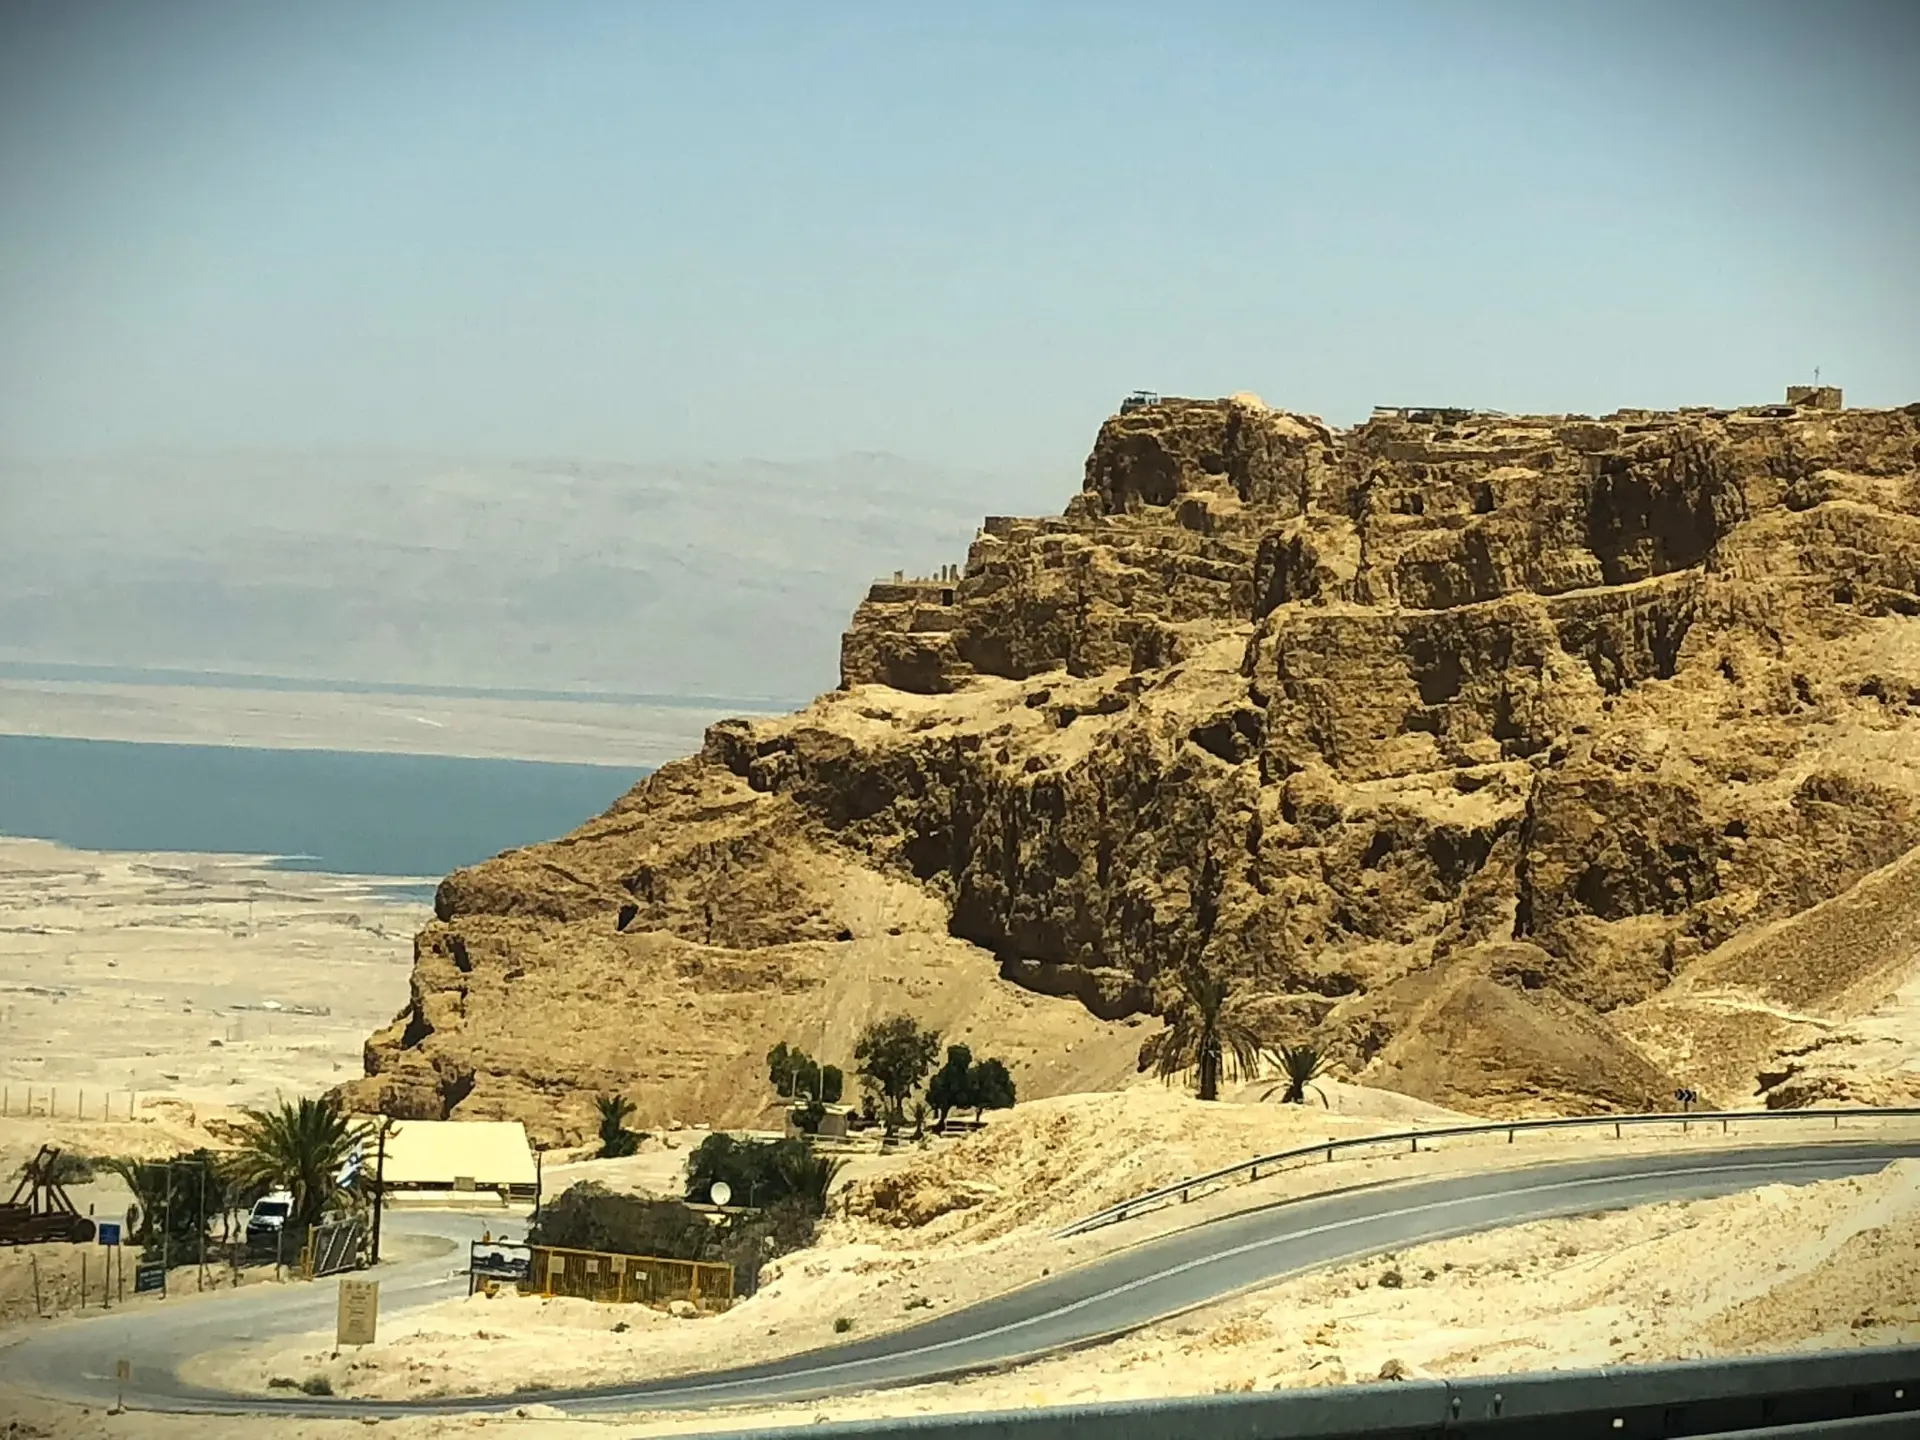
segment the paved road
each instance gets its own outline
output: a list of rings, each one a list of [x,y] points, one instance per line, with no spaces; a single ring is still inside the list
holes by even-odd
[[[1378,1187],[1273,1206],[1161,1237],[1011,1293],[893,1333],[763,1364],[615,1387],[540,1392],[539,1400],[576,1412],[680,1409],[799,1400],[842,1391],[893,1386],[1000,1367],[1044,1352],[1093,1342],[1279,1278],[1361,1256],[1531,1220],[1733,1193],[1768,1183],[1802,1183],[1876,1171],[1895,1158],[1920,1156],[1920,1142],[1740,1147],[1705,1153],[1621,1156]],[[275,1287],[243,1312],[251,1295],[52,1328],[0,1354],[0,1378],[57,1397],[98,1403],[113,1396],[112,1357],[123,1352],[134,1360],[128,1405],[165,1410],[388,1415],[509,1408],[519,1401],[434,1400],[403,1404],[228,1395],[187,1386],[176,1374],[180,1362],[205,1350],[330,1323],[334,1294],[331,1286],[271,1305],[293,1287]],[[463,1283],[445,1279],[449,1256],[382,1270],[383,1311],[459,1293]]]

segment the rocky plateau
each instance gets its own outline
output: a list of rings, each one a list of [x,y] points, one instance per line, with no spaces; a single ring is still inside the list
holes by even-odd
[[[1920,909],[1920,409],[1851,410],[1821,393],[1792,404],[1579,417],[1397,409],[1344,431],[1256,400],[1168,400],[1107,419],[1063,516],[987,519],[961,566],[874,584],[842,640],[842,686],[791,717],[716,724],[698,754],[665,766],[576,832],[448,876],[416,945],[410,1004],[369,1042],[353,1102],[404,1116],[516,1117],[553,1142],[590,1132],[594,1091],[624,1090],[647,1122],[750,1119],[765,1101],[763,1052],[779,1038],[846,1065],[860,1023],[899,1008],[1006,1056],[1027,1096],[1125,1083],[1183,965],[1230,975],[1236,1003],[1274,1042],[1316,1040],[1347,1077],[1488,1115],[1665,1107],[1682,1084],[1728,1106],[1920,1097],[1920,1071],[1832,1063],[1861,1037],[1849,1029],[1914,981]]]

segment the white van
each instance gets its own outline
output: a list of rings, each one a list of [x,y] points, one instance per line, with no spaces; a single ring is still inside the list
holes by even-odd
[[[286,1225],[291,1214],[293,1199],[291,1192],[282,1190],[268,1192],[254,1204],[247,1220],[247,1236],[249,1241],[269,1240]]]

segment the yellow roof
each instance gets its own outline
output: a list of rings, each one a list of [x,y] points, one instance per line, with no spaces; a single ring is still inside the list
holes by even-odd
[[[532,1185],[536,1182],[536,1164],[522,1123],[507,1121],[406,1121],[395,1122],[387,1134],[384,1169],[386,1183],[451,1188],[456,1179],[471,1179],[477,1186]]]

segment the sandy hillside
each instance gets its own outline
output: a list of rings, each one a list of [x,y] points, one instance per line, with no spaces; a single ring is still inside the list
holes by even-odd
[[[1104,1347],[989,1377],[752,1412],[567,1421],[530,1390],[517,1416],[382,1422],[382,1432],[413,1438],[486,1432],[521,1437],[688,1434],[745,1426],[1342,1383],[1398,1373],[1411,1377],[1496,1373],[1797,1349],[1913,1343],[1920,1332],[1920,1165],[1906,1161],[1874,1176],[1529,1225],[1408,1250],[1292,1280],[1146,1330]],[[330,1371],[362,1388],[391,1371],[387,1393],[431,1393],[435,1350],[490,1342],[495,1363],[538,1362],[537,1378],[564,1384],[580,1377],[560,1357],[580,1347],[603,1351],[614,1341],[648,1351],[683,1335],[709,1347],[719,1342],[727,1318],[687,1322],[595,1311],[582,1302],[474,1300],[464,1336],[410,1331],[398,1344],[370,1351],[366,1369],[288,1354],[288,1376]],[[84,1415],[21,1398],[18,1409],[46,1436],[189,1435],[182,1420]],[[356,1422],[288,1421],[270,1431],[293,1440],[359,1434]],[[227,1440],[259,1422],[198,1419],[193,1434]]]
[[[1253,1206],[1339,1187],[1591,1156],[1596,1142],[1623,1149],[1717,1148],[1728,1142],[1719,1129],[1630,1134],[1620,1141],[1563,1135],[1436,1142],[1415,1155],[1398,1146],[1328,1166],[1310,1163],[1068,1240],[1055,1238],[1060,1225],[1118,1199],[1247,1157],[1331,1138],[1403,1130],[1405,1098],[1335,1086],[1343,1110],[1252,1103],[1204,1105],[1183,1094],[1144,1086],[1123,1094],[1072,1096],[1023,1104],[978,1135],[916,1151],[850,1178],[816,1246],[769,1265],[759,1294],[726,1314],[686,1323],[636,1308],[616,1312],[581,1302],[509,1296],[457,1300],[399,1315],[383,1324],[380,1343],[353,1357],[333,1357],[330,1336],[316,1335],[205,1359],[192,1371],[198,1380],[240,1390],[263,1390],[272,1379],[324,1374],[339,1394],[386,1396],[497,1392],[532,1383],[587,1384],[710,1368],[719,1346],[733,1363],[746,1363],[834,1343],[842,1316],[863,1336],[911,1324],[933,1312],[977,1301],[1152,1236]]]
[[[130,1092],[213,1105],[259,1104],[284,1095],[312,1094],[358,1072],[364,1034],[387,1021],[406,1000],[412,931],[430,915],[429,906],[397,899],[375,881],[271,869],[255,857],[86,853],[41,841],[0,839],[0,1080],[9,1114],[24,1114],[30,1088],[37,1113],[123,1113]]]
[[[1757,1092],[1771,1108],[1790,1108],[1816,1103],[1920,1105],[1920,849],[1867,876],[1840,895],[1726,945],[1686,970],[1669,990],[1618,1014],[1615,1022],[1645,1050],[1707,1093],[1744,1103]]]

